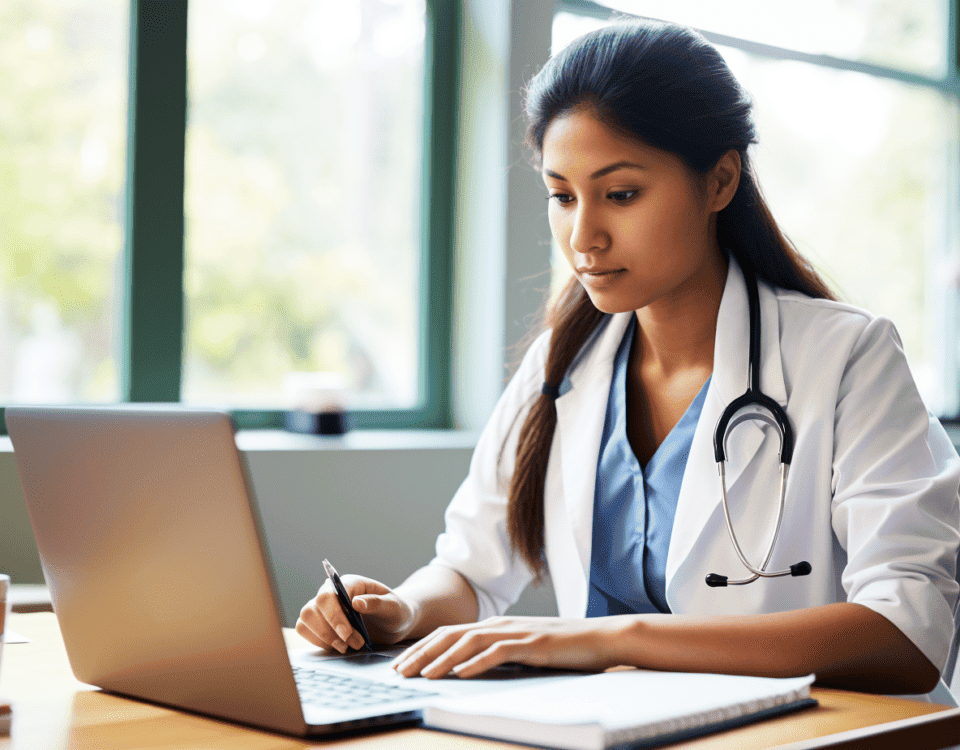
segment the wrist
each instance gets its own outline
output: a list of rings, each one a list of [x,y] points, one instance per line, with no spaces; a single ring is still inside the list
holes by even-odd
[[[606,647],[611,658],[616,664],[641,668],[649,666],[648,661],[644,659],[644,654],[650,649],[650,631],[654,626],[651,618],[644,615],[624,615],[611,617],[611,625],[607,630]]]

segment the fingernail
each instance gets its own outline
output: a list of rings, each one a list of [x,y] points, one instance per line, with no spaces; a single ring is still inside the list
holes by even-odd
[[[337,634],[345,641],[348,639],[350,632],[346,626],[340,626],[336,628]]]
[[[333,644],[336,649],[341,653],[345,653],[347,648],[346,644],[342,641],[338,640]]]

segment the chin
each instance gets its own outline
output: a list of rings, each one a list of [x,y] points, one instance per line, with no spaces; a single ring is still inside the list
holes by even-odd
[[[591,293],[588,289],[588,296],[595,307],[601,312],[611,314],[626,312],[633,312],[644,306],[644,304],[636,305],[629,301],[611,294],[595,293]]]

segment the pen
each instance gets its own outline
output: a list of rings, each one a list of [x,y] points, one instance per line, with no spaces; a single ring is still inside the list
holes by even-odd
[[[352,626],[356,630],[362,635],[366,649],[372,652],[373,651],[370,639],[362,620],[361,616],[356,612],[337,572],[330,562],[324,558],[322,563],[327,576],[332,581],[340,603],[344,613]]]

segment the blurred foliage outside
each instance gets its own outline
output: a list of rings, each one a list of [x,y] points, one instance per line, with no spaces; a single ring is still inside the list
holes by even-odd
[[[283,375],[294,370],[338,371],[348,376],[359,406],[410,406],[417,396],[423,51],[423,0],[211,1],[191,4],[189,35],[190,106],[187,148],[185,401],[254,407],[281,406]],[[124,0],[0,1],[0,352],[0,402],[113,401],[119,399],[117,342],[125,142],[128,6]],[[734,72],[755,99],[760,141],[753,154],[760,181],[784,230],[849,301],[895,320],[925,398],[933,409],[956,410],[956,372],[944,369],[944,344],[956,346],[956,321],[943,319],[957,285],[956,239],[949,232],[956,188],[957,103],[930,89],[799,63],[759,58],[722,47]],[[817,0],[818,11],[788,24],[799,49],[834,7],[849,26],[856,13],[864,33],[845,35],[844,56],[935,72],[945,55],[943,0]],[[554,28],[555,48],[599,22],[560,13]],[[760,27],[770,14],[757,9],[743,25],[753,39],[780,44]],[[687,1],[670,5],[689,24],[714,5]],[[636,1],[630,8],[656,16],[662,0]],[[727,23],[751,2],[724,4]],[[779,19],[770,34],[785,34]]]
[[[128,5],[121,0],[61,0],[55,4],[21,0],[0,0],[0,301],[0,403],[22,402],[111,401],[118,400],[117,329],[119,316],[116,302],[123,233],[121,198],[125,155]]]
[[[183,401],[270,409],[284,405],[283,377],[293,371],[341,372],[351,388],[353,407],[400,408],[413,406],[418,398],[420,233],[424,28],[424,0],[286,1],[192,2],[188,35],[189,102],[186,165],[186,323]]]

